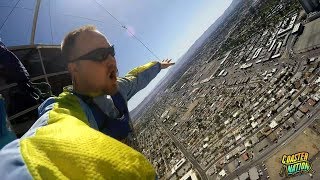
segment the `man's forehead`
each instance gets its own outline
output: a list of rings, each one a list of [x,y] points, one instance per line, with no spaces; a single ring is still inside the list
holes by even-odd
[[[81,43],[81,44],[85,42],[85,44],[92,45],[105,45],[110,46],[105,36],[100,32],[96,30],[97,31],[86,31],[81,33],[77,39],[77,42]]]
[[[76,42],[75,44],[77,52],[74,53],[78,55],[78,56],[81,55],[85,54],[95,49],[100,48],[109,47],[110,45],[108,41],[104,35],[100,32],[96,30],[94,31],[87,31],[80,33],[76,40]]]

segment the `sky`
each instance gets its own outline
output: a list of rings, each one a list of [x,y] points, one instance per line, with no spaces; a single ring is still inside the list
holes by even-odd
[[[161,59],[171,58],[175,63],[204,32],[224,11],[227,7],[231,4],[232,0],[200,0],[196,1],[190,0],[83,0],[41,0],[40,8],[35,39],[35,43],[40,44],[60,44],[66,33],[74,29],[83,25],[90,24],[95,25],[108,39],[115,46],[116,54],[116,58],[120,76],[123,76],[133,68],[158,59],[151,54],[148,50],[119,24],[112,16],[116,17],[125,26]],[[32,24],[36,0],[0,0],[0,37],[7,46],[22,45],[30,44]],[[130,110],[137,106],[152,90],[169,70],[162,70],[154,80],[144,89],[139,92],[129,101],[128,105]]]

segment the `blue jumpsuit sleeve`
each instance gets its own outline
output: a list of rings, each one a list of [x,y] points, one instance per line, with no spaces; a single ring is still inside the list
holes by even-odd
[[[118,79],[119,90],[120,92],[124,97],[127,101],[139,91],[147,86],[157,75],[160,71],[161,67],[160,63],[155,61],[156,62],[151,62],[145,65],[136,68],[129,72],[125,77],[119,78]]]

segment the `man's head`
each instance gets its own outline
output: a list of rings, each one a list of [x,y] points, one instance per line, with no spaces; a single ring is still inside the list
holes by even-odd
[[[72,77],[73,83],[74,88],[76,92],[87,95],[94,96],[105,94],[114,95],[117,91],[117,70],[116,61],[114,55],[114,51],[105,36],[98,31],[94,26],[84,26],[73,31],[67,34],[63,41],[61,45],[62,55],[64,59],[68,62],[68,69]]]

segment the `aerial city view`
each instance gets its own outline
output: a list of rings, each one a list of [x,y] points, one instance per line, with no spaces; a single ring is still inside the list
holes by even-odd
[[[289,177],[293,179],[320,179],[320,102],[320,73],[319,69],[320,57],[320,5],[318,0],[258,0],[248,1],[234,0],[230,6],[215,24],[211,26],[211,33],[196,50],[185,56],[177,71],[170,74],[167,79],[173,79],[162,88],[156,89],[153,93],[153,97],[144,102],[144,107],[134,111],[134,120],[141,151],[155,167],[161,179],[237,179],[241,180],[274,179],[285,179]]]

